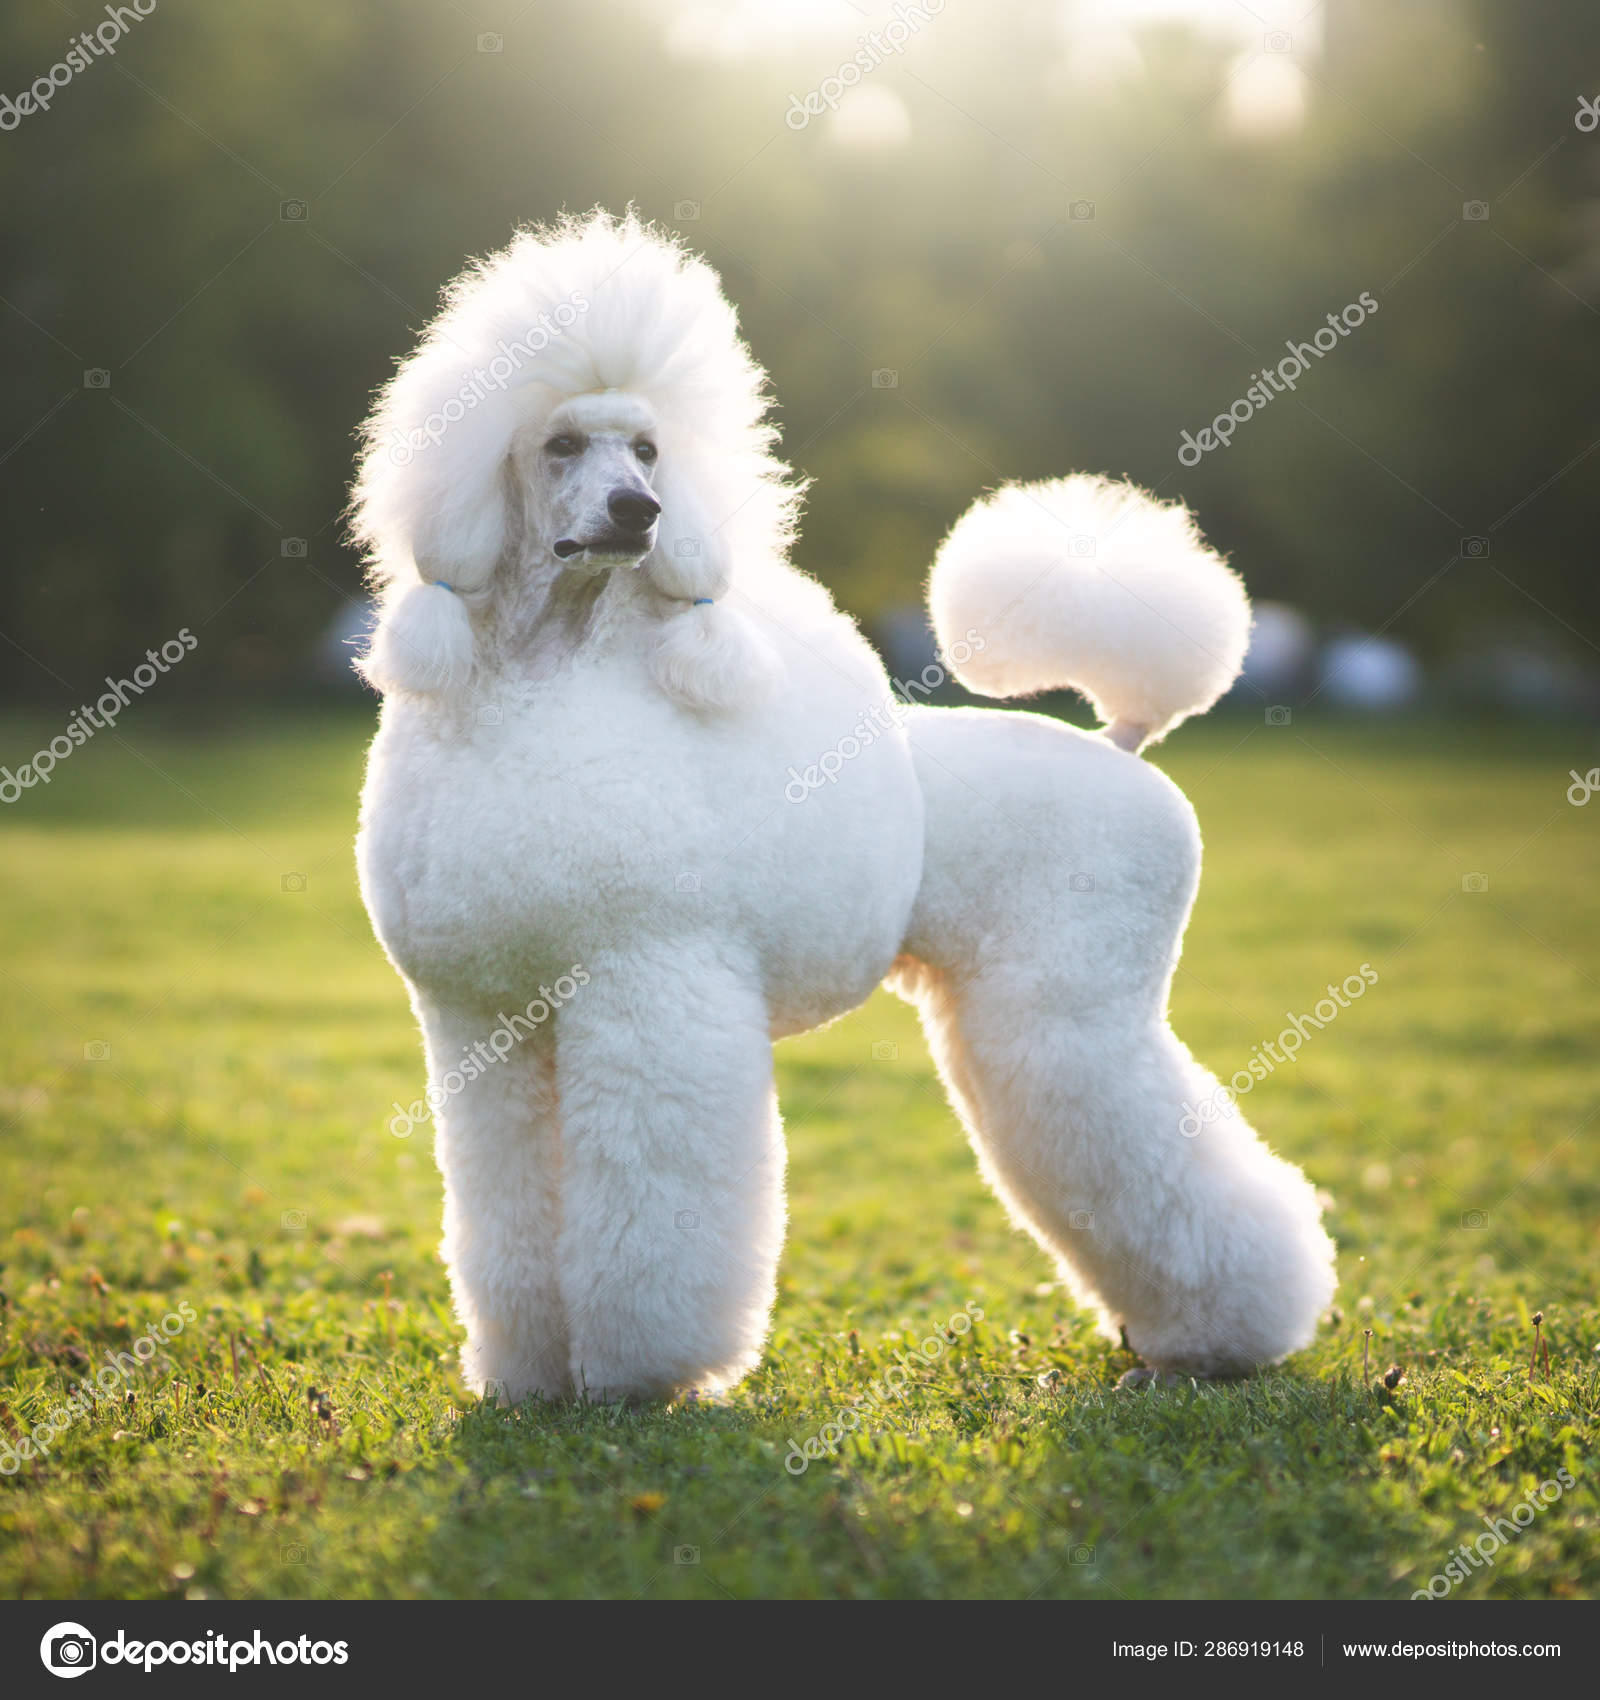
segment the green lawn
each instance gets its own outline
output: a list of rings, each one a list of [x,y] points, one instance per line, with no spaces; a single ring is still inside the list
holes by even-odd
[[[461,1389],[438,1238],[439,1189],[424,1135],[397,1141],[384,1120],[421,1086],[419,1051],[401,988],[370,938],[349,854],[366,723],[352,715],[205,738],[128,716],[1,815],[0,1092],[0,1429],[14,1439],[57,1407],[71,1384],[184,1303],[193,1313],[118,1401],[88,1411],[0,1482],[0,1592],[15,1596],[1408,1596],[1500,1513],[1564,1469],[1576,1483],[1455,1591],[1458,1596],[1594,1595],[1600,1582],[1600,1509],[1596,1497],[1600,1220],[1600,811],[1567,803],[1568,770],[1596,763],[1592,730],[1359,726],[1307,715],[1288,728],[1214,716],[1154,755],[1194,798],[1207,839],[1207,873],[1174,998],[1177,1030],[1223,1076],[1364,961],[1380,982],[1249,1097],[1250,1118],[1326,1190],[1341,1259],[1338,1304],[1310,1351],[1248,1385],[1116,1392],[1128,1355],[1097,1340],[981,1185],[908,1008],[881,993],[853,1017],[779,1050],[791,1148],[791,1227],[772,1342],[760,1372],[726,1402],[643,1409],[480,1409]],[[877,1417],[798,1479],[782,1463],[912,1343],[971,1301],[985,1318],[922,1381],[894,1427]],[[16,763],[51,726],[0,726],[0,760]],[[1543,1308],[1552,1374],[1528,1382],[1533,1312]]]

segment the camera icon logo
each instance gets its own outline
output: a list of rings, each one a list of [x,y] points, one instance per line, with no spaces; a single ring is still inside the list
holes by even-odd
[[[1093,875],[1083,872],[1075,872],[1069,878],[1068,884],[1070,890],[1075,893],[1085,893],[1092,892],[1095,888],[1095,881]]]
[[[102,1061],[109,1060],[111,1055],[111,1047],[108,1042],[100,1041],[91,1041],[84,1044],[84,1057],[86,1061]]]
[[[94,1668],[97,1662],[97,1643],[88,1630],[78,1623],[64,1622],[51,1627],[42,1638],[40,1649],[42,1662],[53,1674],[67,1678],[77,1677]]]
[[[674,545],[674,554],[680,558],[697,558],[701,553],[701,545],[699,540],[694,538],[679,538]]]
[[[1280,31],[1266,34],[1263,39],[1264,52],[1271,54],[1286,54],[1292,52],[1292,37],[1290,33]]]
[[[1096,213],[1096,203],[1090,200],[1082,199],[1069,203],[1069,218],[1073,221],[1093,221]]]
[[[1488,221],[1490,214],[1489,203],[1477,200],[1473,200],[1463,203],[1462,212],[1462,218],[1466,221]]]
[[[1490,541],[1487,537],[1475,536],[1461,538],[1459,551],[1462,558],[1479,559],[1487,557],[1490,552]]]
[[[874,1060],[896,1060],[898,1056],[898,1043],[891,1041],[874,1041],[871,1047],[871,1055]]]
[[[1089,535],[1075,535],[1069,539],[1070,554],[1077,558],[1087,558],[1094,557],[1096,553],[1097,540],[1095,536]]]
[[[295,893],[304,892],[307,888],[307,879],[305,874],[290,872],[282,875],[280,883],[282,891],[289,893]]]
[[[898,369],[881,368],[872,370],[870,381],[872,389],[885,390],[898,388]]]
[[[93,390],[102,390],[111,388],[111,374],[108,369],[98,368],[92,368],[84,370],[83,377],[83,388]]]
[[[1467,893],[1482,893],[1487,891],[1489,887],[1489,880],[1487,875],[1481,872],[1469,872],[1462,878],[1462,892]]]
[[[306,1229],[308,1217],[306,1211],[295,1209],[282,1211],[280,1220],[282,1228],[289,1231],[300,1231]]]
[[[1489,1222],[1489,1212],[1479,1209],[1473,1209],[1463,1213],[1461,1219],[1462,1228],[1468,1230],[1478,1230],[1487,1229]]]
[[[496,726],[502,724],[503,718],[502,711],[498,705],[490,704],[481,705],[477,714],[478,724],[486,726]]]
[[[1070,1229],[1079,1230],[1090,1230],[1094,1229],[1095,1215],[1093,1209],[1087,1210],[1076,1210],[1069,1213],[1068,1218],[1068,1225]]]
[[[695,1211],[683,1210],[675,1213],[674,1218],[674,1228],[680,1231],[691,1232],[698,1230],[700,1223],[700,1214]]]
[[[674,203],[673,216],[674,222],[694,222],[699,220],[701,216],[701,203],[696,200],[681,200]]]
[[[1077,1545],[1072,1548],[1069,1557],[1069,1563],[1076,1565],[1096,1565],[1096,1547],[1092,1545]]]
[[[492,32],[479,33],[476,39],[477,51],[482,54],[497,54],[503,51],[504,39],[501,34]]]
[[[289,537],[280,540],[280,558],[305,558],[308,553],[308,545],[306,539],[295,537]]]
[[[302,199],[288,199],[280,202],[279,213],[280,221],[305,223],[309,215],[308,203]]]
[[[701,885],[699,877],[696,873],[686,871],[678,874],[675,880],[675,889],[681,893],[694,893],[700,891]]]
[[[683,1545],[673,1549],[673,1562],[678,1565],[698,1565],[700,1561],[700,1549],[696,1546]]]
[[[1278,705],[1268,706],[1265,712],[1265,721],[1266,725],[1279,726],[1292,724],[1292,712],[1288,706]]]
[[[308,1549],[302,1544],[295,1543],[280,1546],[280,1563],[287,1565],[305,1565],[309,1559]]]

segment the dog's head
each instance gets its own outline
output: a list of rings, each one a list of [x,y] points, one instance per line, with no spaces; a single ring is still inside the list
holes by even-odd
[[[382,394],[369,422],[353,517],[380,592],[380,622],[363,670],[380,689],[440,695],[467,681],[475,667],[474,624],[493,598],[565,573],[597,577],[638,571],[664,623],[656,673],[666,690],[697,707],[730,706],[770,670],[771,654],[735,611],[721,606],[739,559],[758,571],[783,556],[799,495],[772,452],[763,375],[751,359],[714,273],[670,238],[628,219],[598,215],[521,235],[505,252],[470,269],[448,292],[446,308]]]
[[[641,398],[617,391],[573,397],[561,403],[526,439],[517,458],[529,526],[535,534],[535,547],[544,547],[570,568],[590,575],[640,564],[654,549],[662,505],[652,487],[660,454],[655,413]]]

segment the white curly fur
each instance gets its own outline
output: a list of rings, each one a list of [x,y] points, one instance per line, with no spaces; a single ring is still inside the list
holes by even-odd
[[[675,599],[723,596],[735,561],[752,580],[779,565],[792,534],[802,490],[771,450],[777,434],[766,418],[765,377],[738,336],[736,316],[710,267],[631,215],[619,220],[600,215],[522,232],[505,250],[471,266],[446,291],[444,307],[379,396],[366,425],[353,506],[352,534],[368,551],[369,571],[379,598],[379,621],[363,670],[378,688],[436,692],[461,682],[459,631],[435,635],[422,622],[440,603],[411,604],[401,632],[386,633],[402,600],[418,582],[445,582],[470,599],[488,590],[496,570],[520,545],[503,476],[517,434],[534,430],[562,398],[610,390],[644,398],[670,426],[662,473],[687,499],[664,502],[665,517],[647,568]],[[672,632],[659,670],[663,681],[692,701],[722,707],[769,690],[773,658],[729,608],[710,621],[714,635]]]
[[[1134,487],[1087,474],[1044,483],[1006,486],[968,510],[939,549],[931,577],[930,604],[937,632],[947,651],[968,628],[984,633],[988,641],[956,674],[979,695],[1010,697],[1071,685],[1086,695],[1103,721],[1139,734],[1132,742],[1157,741],[1184,718],[1210,707],[1237,677],[1247,648],[1252,616],[1241,580],[1203,543],[1192,515],[1180,504],[1161,504]]]
[[[419,582],[395,589],[371,635],[366,653],[359,658],[358,668],[369,681],[382,690],[403,690],[425,695],[450,693],[466,684],[474,668],[474,644],[470,613],[459,595],[443,585]]]
[[[1218,1089],[1166,1025],[1167,992],[1199,870],[1194,814],[1164,777],[1123,750],[1210,702],[1235,672],[1249,617],[1242,590],[1179,511],[1098,479],[999,492],[956,527],[933,574],[934,617],[974,687],[1006,692],[1074,682],[1114,721],[1110,739],[1019,712],[926,709],[884,717],[889,681],[850,621],[785,560],[799,493],[774,455],[763,382],[710,269],[634,219],[597,216],[529,233],[465,274],[370,420],[354,512],[383,608],[366,671],[386,694],[365,788],[358,852],[364,898],[422,1025],[446,1208],[444,1244],[471,1383],[508,1396],[659,1396],[738,1380],[760,1357],[784,1231],[783,1138],[772,1086],[771,1043],[852,1009],[886,976],[918,1004],[943,1076],[995,1190],[1103,1322],[1156,1366],[1206,1375],[1245,1370],[1305,1345],[1333,1288],[1332,1253],[1310,1185],[1234,1115],[1183,1137],[1184,1108]],[[510,380],[446,415],[465,378],[560,304],[584,303]],[[1097,537],[1093,559],[1062,554],[1063,531]],[[392,1131],[430,1119],[419,1101]]]

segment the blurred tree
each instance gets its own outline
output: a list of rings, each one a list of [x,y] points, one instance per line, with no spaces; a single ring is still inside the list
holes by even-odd
[[[227,8],[168,0],[1,135],[0,307],[10,381],[0,399],[0,463],[10,567],[0,585],[7,693],[65,702],[185,625],[203,641],[165,690],[284,689],[360,574],[339,525],[357,421],[466,255],[500,245],[516,223],[603,201],[672,223],[719,266],[778,395],[789,455],[816,480],[799,558],[863,616],[915,601],[939,535],[983,486],[1080,467],[1122,473],[1190,501],[1258,593],[1297,602],[1326,621],[1392,629],[1433,653],[1528,620],[1591,659],[1600,615],[1586,532],[1594,488],[1600,135],[1574,127],[1578,95],[1600,96],[1600,19],[1589,0],[1396,6],[1329,0],[1325,54],[1303,41],[1288,55],[1305,83],[1304,122],[1241,130],[1235,88],[1273,54],[1168,24],[1085,49],[1046,0],[947,7],[866,77],[874,100],[793,130],[784,115],[855,51],[860,23],[730,58],[703,35],[707,10],[616,0],[548,6],[505,23],[503,40],[432,0],[237,0]],[[1364,290],[1380,311],[1220,449],[1185,468],[1179,444]],[[0,90],[15,98],[103,14],[17,7],[0,16]]]

